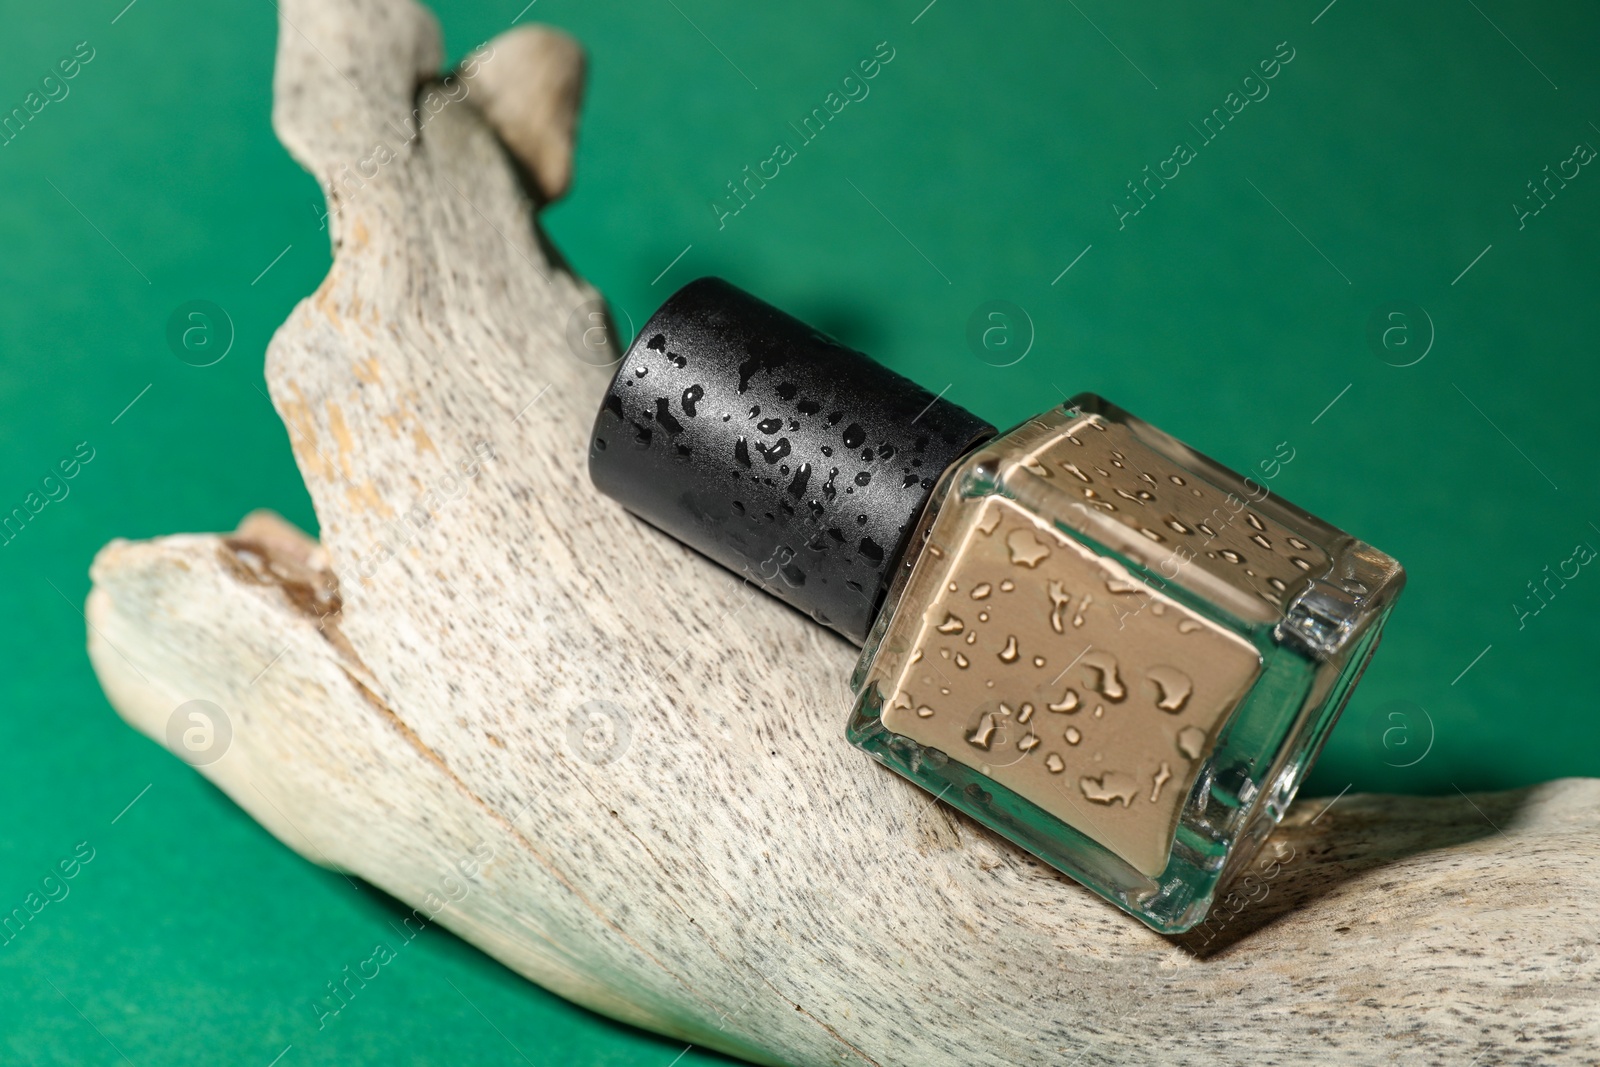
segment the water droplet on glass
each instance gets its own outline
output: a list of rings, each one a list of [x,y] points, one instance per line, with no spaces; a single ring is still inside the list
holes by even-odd
[[[1126,698],[1126,690],[1119,675],[1117,659],[1112,653],[1103,651],[1091,651],[1083,655],[1082,660],[1084,666],[1095,673],[1097,681],[1089,687],[1114,702],[1119,702]]]
[[[1060,581],[1050,580],[1047,586],[1047,594],[1051,603],[1050,619],[1052,628],[1056,633],[1064,633],[1062,614],[1070,601],[1071,595]]]
[[[971,731],[965,735],[965,739],[975,747],[986,751],[990,749],[994,735],[998,728],[993,712],[985,712],[980,718],[977,726]]]
[[[1156,774],[1153,778],[1153,786],[1150,798],[1151,803],[1157,803],[1163,786],[1173,777],[1167,762],[1162,761]]]
[[[1058,713],[1070,713],[1076,711],[1080,705],[1080,699],[1075,690],[1068,688],[1059,702],[1046,705],[1048,710]]]
[[[1138,781],[1130,775],[1114,770],[1105,772],[1098,778],[1085,777],[1080,779],[1080,787],[1087,800],[1108,805],[1120,800],[1124,807],[1128,807],[1139,791]]]
[[[1158,693],[1157,707],[1165,711],[1176,713],[1181,711],[1192,693],[1193,683],[1189,676],[1183,672],[1170,666],[1159,665],[1149,668],[1146,672],[1146,677],[1156,685]]]
[[[1050,548],[1037,540],[1030,529],[1017,529],[1008,534],[1005,540],[1010,553],[1010,560],[1015,565],[1033,568],[1050,555]]]

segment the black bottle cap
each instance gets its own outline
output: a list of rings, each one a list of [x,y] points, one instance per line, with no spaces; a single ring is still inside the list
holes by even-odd
[[[616,371],[593,429],[588,463],[595,486],[642,518],[858,644],[864,642],[918,518],[939,476],[975,443],[996,433],[990,424],[720,279],[704,278],[688,284],[668,299],[640,331]]]

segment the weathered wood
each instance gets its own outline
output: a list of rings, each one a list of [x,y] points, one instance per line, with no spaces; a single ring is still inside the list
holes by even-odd
[[[329,189],[334,268],[272,340],[266,376],[321,522],[321,544],[260,513],[230,536],[188,535],[106,546],[94,563],[89,653],[112,702],[133,725],[159,739],[184,701],[213,700],[232,725],[232,747],[203,773],[306,859],[359,875],[428,914],[542,986],[619,1019],[764,1063],[956,1065],[1027,1063],[1594,1063],[1600,1037],[1594,901],[1600,898],[1600,780],[1571,780],[1505,795],[1433,799],[1358,797],[1296,807],[1237,906],[1182,940],[1163,939],[861,756],[842,739],[852,648],[623,513],[588,486],[585,437],[606,377],[568,336],[596,295],[568,272],[537,233],[534,206],[565,188],[582,62],[574,44],[549,31],[516,30],[477,55],[477,73],[431,91],[463,98],[431,114],[428,97],[441,52],[434,20],[408,0],[283,0],[274,119],[283,142]]]

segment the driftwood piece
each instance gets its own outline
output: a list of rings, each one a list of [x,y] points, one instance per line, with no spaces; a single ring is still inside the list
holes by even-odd
[[[441,50],[433,18],[408,0],[282,0],[274,122],[283,141],[329,190],[333,270],[277,333],[268,352],[267,381],[320,517],[321,544],[262,513],[228,536],[188,535],[106,546],[92,568],[90,655],[112,703],[134,726],[184,752],[169,724],[185,701],[213,701],[232,735],[225,753],[200,769],[263,825],[308,860],[364,877],[547,988],[615,1018],[763,1063],[941,1065],[1036,1063],[1592,1064],[1599,1048],[1600,780],[1568,780],[1510,794],[1434,799],[1360,797],[1296,806],[1238,899],[1185,939],[1163,939],[866,759],[842,740],[852,648],[623,513],[588,486],[585,435],[608,374],[580,340],[595,299],[539,237],[534,208],[566,187],[582,59],[568,39],[522,28],[474,54],[470,77],[435,83]]]

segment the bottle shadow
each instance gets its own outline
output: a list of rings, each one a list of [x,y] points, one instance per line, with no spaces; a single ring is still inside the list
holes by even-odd
[[[1220,891],[1207,919],[1193,929],[1168,940],[1202,961],[1223,954],[1291,913],[1333,893],[1351,881],[1417,854],[1456,848],[1503,832],[1530,799],[1530,788],[1504,792],[1436,797],[1365,795],[1332,800],[1312,798],[1297,802],[1248,867]],[[1380,893],[1399,884],[1378,882],[1372,889]]]

